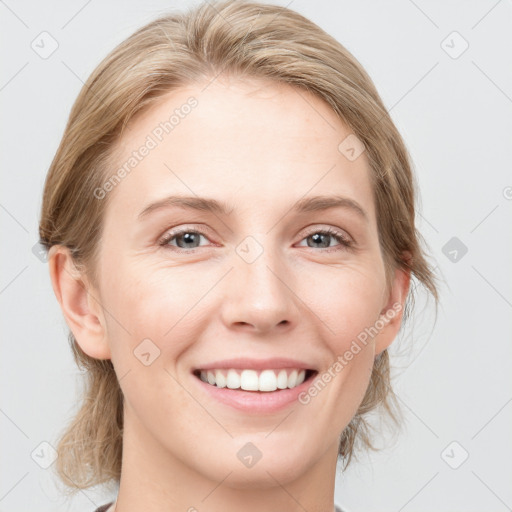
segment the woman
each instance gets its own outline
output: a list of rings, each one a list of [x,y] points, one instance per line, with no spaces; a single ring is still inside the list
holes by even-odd
[[[116,501],[97,508],[98,512],[235,510],[254,511],[342,510],[334,505],[335,469],[339,458],[346,468],[358,444],[371,448],[365,414],[379,406],[394,416],[387,349],[396,337],[411,301],[410,280],[415,277],[437,299],[436,282],[415,227],[414,182],[407,150],[367,73],[346,49],[309,20],[284,7],[228,0],[163,17],[145,26],[117,47],[95,70],[77,98],[45,184],[40,226],[41,241],[47,248],[52,285],[70,330],[70,344],[79,367],[86,370],[87,385],[81,408],[61,437],[56,465],[59,477],[73,491],[112,481],[120,486]]]

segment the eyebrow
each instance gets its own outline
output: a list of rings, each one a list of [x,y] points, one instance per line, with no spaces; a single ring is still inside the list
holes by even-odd
[[[187,209],[191,209],[201,211],[205,211],[227,216],[233,211],[227,204],[213,199],[194,196],[170,196],[150,204],[143,209],[137,217],[141,219],[158,210],[175,206]],[[297,213],[307,213],[317,211],[322,211],[333,208],[341,208],[351,210],[367,222],[369,221],[368,215],[361,205],[354,200],[343,196],[336,195],[332,196],[317,196],[302,198],[295,203],[291,210]]]

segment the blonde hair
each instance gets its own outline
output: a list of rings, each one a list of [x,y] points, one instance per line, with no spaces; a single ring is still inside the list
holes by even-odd
[[[363,143],[370,166],[381,248],[386,267],[388,283],[393,269],[404,266],[439,301],[435,276],[422,248],[422,239],[415,227],[415,183],[407,150],[370,78],[355,58],[336,40],[303,16],[284,7],[240,0],[204,3],[188,12],[163,16],[141,28],[112,51],[91,74],[74,103],[61,142],[48,172],[44,190],[40,224],[40,242],[48,249],[56,244],[69,248],[76,264],[93,283],[97,282],[96,259],[108,197],[99,201],[93,192],[103,184],[108,173],[114,143],[120,139],[129,121],[168,92],[201,80],[212,79],[222,72],[240,78],[260,78],[287,84],[310,92],[325,101]],[[91,358],[83,352],[70,331],[69,338],[75,361],[86,377],[83,401],[75,417],[64,430],[58,444],[57,474],[71,492],[120,479],[123,431],[123,395],[111,361]],[[355,416],[340,436],[339,453],[347,466],[352,458],[356,439],[365,447],[372,448],[365,414],[381,405],[396,422],[396,398],[391,390],[389,357],[386,349],[376,359],[367,392]],[[414,299],[412,287],[404,311],[405,321]],[[411,260],[404,260],[404,251],[410,252]]]

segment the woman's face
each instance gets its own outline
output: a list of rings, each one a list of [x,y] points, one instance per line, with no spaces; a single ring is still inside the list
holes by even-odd
[[[284,484],[324,460],[335,465],[339,435],[355,414],[368,386],[375,355],[391,344],[399,328],[398,314],[364,342],[357,342],[395,302],[405,300],[405,281],[396,272],[391,291],[386,286],[367,157],[353,137],[327,104],[305,92],[284,85],[252,81],[217,81],[168,93],[155,106],[135,119],[121,140],[109,176],[125,165],[125,177],[106,189],[108,202],[99,258],[98,316],[105,335],[101,342],[81,341],[82,348],[91,355],[104,342],[104,355],[112,359],[125,399],[125,435],[129,435],[132,449],[163,467],[178,460],[192,471],[217,481],[229,473],[231,486],[274,483],[270,474]],[[293,369],[315,370],[313,377],[294,388]],[[218,383],[221,387],[203,382],[197,372],[221,370]],[[243,387],[293,387],[273,391],[235,390],[239,378]],[[316,197],[345,199],[327,209]],[[178,204],[172,197],[190,198]]]

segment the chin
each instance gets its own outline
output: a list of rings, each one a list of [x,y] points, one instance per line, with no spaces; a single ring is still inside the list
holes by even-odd
[[[277,485],[285,485],[299,478],[301,474],[305,472],[307,468],[303,461],[301,465],[296,465],[292,470],[288,465],[276,460],[271,460],[264,463],[262,458],[256,465],[251,468],[239,467],[233,467],[233,464],[226,464],[226,474],[230,473],[223,485],[236,489],[245,489],[262,490],[274,488]]]
[[[279,484],[284,485],[298,479],[302,473],[306,473],[310,465],[314,464],[315,460],[309,460],[304,449],[297,449],[298,446],[304,446],[304,443],[282,443],[276,444],[260,442],[261,451],[258,452],[253,444],[252,447],[249,443],[236,443],[236,447],[231,451],[227,457],[222,457],[226,452],[219,454],[216,463],[210,464],[205,469],[208,473],[208,477],[217,480],[220,474],[229,475],[223,485],[238,489],[270,489]]]

